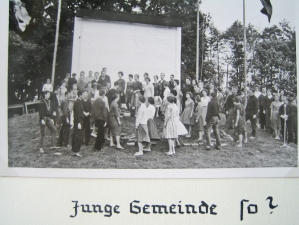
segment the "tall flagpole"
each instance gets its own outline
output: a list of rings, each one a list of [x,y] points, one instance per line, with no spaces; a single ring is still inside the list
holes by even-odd
[[[243,0],[243,18],[244,34],[244,81],[245,85],[244,90],[245,97],[245,101],[244,105],[246,109],[247,103],[247,80],[246,63],[246,32],[245,15],[245,0]]]
[[[56,30],[55,39],[54,52],[53,56],[52,73],[51,80],[52,86],[54,86],[55,72],[56,63],[57,53],[58,40],[59,32],[60,17],[61,7],[61,0],[58,0],[58,6],[57,19]]]
[[[197,0],[197,38],[196,53],[196,79],[198,82],[199,76],[199,0]]]

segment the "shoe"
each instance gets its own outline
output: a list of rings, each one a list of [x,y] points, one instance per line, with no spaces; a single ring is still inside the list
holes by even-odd
[[[177,148],[180,148],[182,146],[180,145],[176,145]]]
[[[208,146],[206,148],[207,152],[209,150],[211,150],[211,148],[212,147]]]
[[[141,152],[137,152],[133,155],[136,156],[140,156],[144,154]]]
[[[44,153],[44,152],[43,148],[40,148],[39,151],[40,153]]]
[[[171,153],[167,152],[164,153],[169,156],[173,154],[171,151]]]
[[[213,147],[217,150],[221,150],[221,147],[219,146]]]
[[[96,138],[98,136],[94,133],[91,133],[91,136]]]
[[[192,136],[188,134],[189,135],[184,136],[187,138],[190,138]]]
[[[81,157],[83,156],[78,153],[74,153],[74,156]]]
[[[255,137],[251,136],[250,139],[255,139]]]
[[[49,148],[52,150],[53,149],[59,149],[61,147],[55,146]]]
[[[151,150],[152,149],[148,149],[144,148],[143,151],[150,152]]]
[[[125,148],[121,147],[116,147],[116,149],[121,150],[125,150]]]
[[[65,145],[65,147],[69,148],[71,146],[69,145]]]

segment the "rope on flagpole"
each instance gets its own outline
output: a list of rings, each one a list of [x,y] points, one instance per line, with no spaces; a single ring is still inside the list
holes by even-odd
[[[56,30],[55,39],[54,52],[53,56],[52,73],[51,80],[52,86],[54,86],[55,72],[56,65],[57,51],[58,42],[59,30],[60,19],[61,5],[61,0],[58,0],[58,6],[57,19]]]

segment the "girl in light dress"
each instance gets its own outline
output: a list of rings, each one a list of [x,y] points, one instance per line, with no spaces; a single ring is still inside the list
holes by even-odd
[[[210,98],[207,94],[207,90],[203,89],[205,90],[201,90],[203,91],[201,92],[203,97],[201,97],[201,101],[203,109],[203,116],[204,120],[205,120],[207,112],[207,108],[209,101],[210,103]]]
[[[150,83],[150,79],[149,77],[145,77],[145,84],[143,86],[144,96],[146,100],[146,106],[148,106],[148,99],[149,97],[153,97],[154,95],[154,88],[152,84]]]
[[[274,131],[275,135],[275,139],[280,140],[279,136],[280,134],[280,128],[281,122],[280,124],[279,109],[280,107],[283,103],[279,101],[279,96],[277,93],[274,97],[275,100],[271,103],[270,108],[270,116],[271,126]]]
[[[178,113],[178,111],[177,107],[174,103],[174,99],[172,96],[168,96],[167,99],[168,103],[167,107],[165,111],[165,117],[163,129],[163,137],[168,140],[169,147],[169,151],[164,154],[171,156],[170,155],[176,154],[175,153],[175,145],[174,140],[178,138],[178,135],[177,130],[178,132],[177,125],[175,119]]]
[[[203,116],[203,109],[201,101],[201,98],[198,94],[195,98],[195,102],[196,106],[194,113],[194,130],[199,132],[199,136],[198,140],[195,141],[198,142],[199,142],[203,140],[204,126],[204,122],[205,118]]]
[[[178,108],[177,113],[175,118],[175,122],[177,126],[177,132],[178,136],[183,135],[189,134],[188,133],[188,132],[184,125],[183,124],[180,120],[179,109],[177,106],[177,98],[174,97],[174,107],[176,106]],[[177,148],[181,146],[179,140],[179,138],[176,138],[175,140]],[[173,91],[175,91],[174,89]]]
[[[193,118],[192,120],[194,108],[194,103],[192,99],[192,94],[191,92],[187,92],[186,95],[185,108],[181,116],[181,122],[185,125],[189,132],[187,132],[189,133],[185,136],[189,138],[191,137],[192,125],[194,125]]]

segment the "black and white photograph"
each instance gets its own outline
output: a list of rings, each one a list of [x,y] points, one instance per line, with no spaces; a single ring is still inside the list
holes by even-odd
[[[22,0],[9,0],[9,10],[7,91],[8,148],[0,151],[7,151],[7,168],[58,169],[57,176],[66,169],[112,169],[132,171],[144,169],[156,170],[156,174],[170,169],[177,173],[189,169],[203,173],[209,169],[217,169],[212,176],[220,176],[222,169],[290,169],[298,167],[296,33],[295,0],[184,0]],[[284,176],[287,171],[279,172],[267,171],[268,176]],[[233,177],[234,170],[225,170],[228,177]],[[256,170],[254,174],[244,176],[259,177],[261,173]],[[172,171],[170,177],[177,177]],[[242,177],[241,172],[235,177]]]

